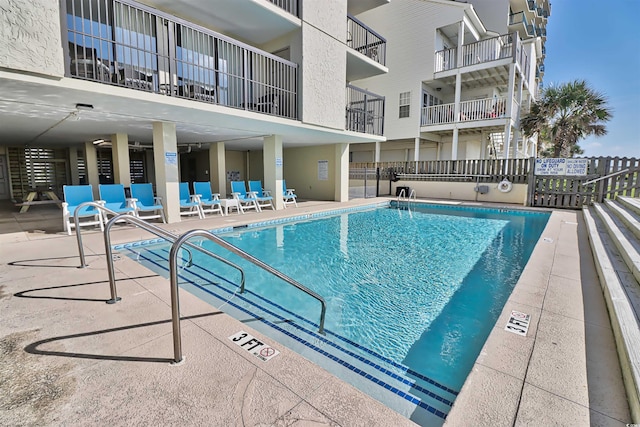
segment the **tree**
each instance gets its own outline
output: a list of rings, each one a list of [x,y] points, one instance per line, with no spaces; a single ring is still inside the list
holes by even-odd
[[[605,96],[595,91],[583,80],[576,80],[571,82],[549,87],[543,90],[541,97],[533,103],[530,113],[521,119],[521,129],[526,137],[538,136],[538,155],[542,157],[572,157],[583,152],[577,142],[590,135],[601,136],[608,133],[604,123],[610,120],[612,115]]]

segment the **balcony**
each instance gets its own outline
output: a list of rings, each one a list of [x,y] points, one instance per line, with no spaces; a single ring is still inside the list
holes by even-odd
[[[298,10],[299,10],[298,1],[299,0],[267,0],[270,2],[284,10],[297,17],[299,17]]]
[[[509,31],[518,31],[524,38],[531,37],[535,37],[536,35],[534,26],[528,21],[526,16],[524,12],[517,12],[509,15]]]
[[[385,97],[381,96],[356,87],[351,85],[347,85],[346,90],[346,124],[345,129],[349,131],[379,135],[383,135]]]
[[[359,20],[349,15],[347,18],[347,26],[346,43],[349,48],[347,51],[347,67],[346,80],[350,82],[364,78],[387,73],[389,69],[385,66],[386,60],[386,40]]]
[[[127,0],[85,0],[91,7],[74,0],[66,0],[66,21],[68,48],[67,76],[171,97],[182,98],[293,119],[297,119],[297,65],[225,36]]]
[[[462,63],[458,64],[457,48],[447,49],[435,52],[435,73],[442,72],[459,68],[468,67],[491,62],[499,60],[511,58],[520,65],[523,74],[528,75],[529,65],[529,59],[517,34],[507,34],[468,44],[462,46]]]
[[[460,101],[460,112],[456,120],[455,111],[455,103],[442,104],[433,106],[423,107],[421,114],[421,126],[443,125],[457,123],[490,120],[504,118],[506,113],[507,97],[495,97],[476,100],[464,101]]]

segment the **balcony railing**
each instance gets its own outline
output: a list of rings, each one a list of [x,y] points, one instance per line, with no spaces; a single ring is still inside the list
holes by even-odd
[[[381,36],[353,16],[347,15],[347,45],[351,48],[367,56],[382,65],[386,65],[386,39]]]
[[[293,119],[297,119],[297,64],[285,60],[215,32],[129,0],[65,0],[69,59],[67,76],[175,97],[184,98]]]
[[[284,10],[297,17],[299,17],[298,12],[299,9],[298,4],[298,0],[267,0],[270,2]]]
[[[512,57],[518,63],[519,63],[524,74],[528,75],[529,60],[528,56],[524,50],[517,33],[512,33],[468,44],[462,46],[462,62],[461,67],[469,66]],[[435,72],[441,72],[457,68],[457,48],[452,48],[435,52]]]
[[[521,24],[525,30],[526,34],[531,37],[536,36],[534,25],[529,23],[524,12],[517,12],[509,16],[509,24],[510,26],[514,25]]]
[[[377,135],[383,135],[385,99],[384,97],[350,85],[346,86],[346,98],[347,102],[346,109],[346,130]]]
[[[476,100],[464,101],[460,102],[460,112],[457,121],[455,118],[455,103],[451,103],[425,107],[422,108],[421,122],[421,126],[448,124],[456,122],[465,122],[483,120],[487,120],[505,117],[507,97],[495,97]]]

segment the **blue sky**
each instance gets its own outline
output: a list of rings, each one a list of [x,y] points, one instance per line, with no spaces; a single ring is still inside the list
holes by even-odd
[[[637,28],[640,17],[640,0],[552,0],[551,13],[547,27],[547,34],[544,82],[545,87],[578,79],[586,80],[592,88],[606,95],[609,105],[613,111],[613,117],[606,125],[609,134],[599,137],[589,137],[579,142],[586,156],[599,156],[640,157],[640,33]]]

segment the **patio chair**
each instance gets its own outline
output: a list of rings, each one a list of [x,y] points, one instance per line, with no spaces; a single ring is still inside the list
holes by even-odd
[[[258,205],[260,209],[264,208],[269,207],[273,210],[275,209],[273,203],[273,198],[268,191],[264,191],[262,187],[262,181],[249,181],[249,191],[255,194],[257,201]]]
[[[189,184],[186,182],[179,182],[179,191],[180,213],[181,216],[188,215],[198,215],[199,218],[203,220],[204,216],[198,195],[191,195],[189,189]]]
[[[262,212],[257,202],[257,199],[254,193],[252,192],[247,193],[244,181],[231,181],[231,185],[233,197],[237,200],[240,206],[242,211],[249,209],[254,209],[258,212]]]
[[[220,213],[223,217],[224,215],[219,197],[219,193],[212,193],[211,188],[210,182],[193,182],[194,192],[199,198],[203,215],[206,213]]]
[[[75,226],[74,215],[79,205],[85,202],[95,201],[93,195],[92,185],[63,185],[64,202],[62,203],[63,217],[63,226],[69,236],[71,233],[71,228]],[[104,230],[104,226],[102,214],[100,210],[93,206],[84,206],[79,211],[79,218],[93,218],[89,221],[80,221],[79,226],[92,226],[99,225],[101,230]]]
[[[297,208],[297,195],[294,194],[295,190],[296,189],[288,189],[286,186],[286,182],[283,178],[282,183],[282,190],[283,202],[285,207],[285,209],[288,204],[294,204]]]
[[[133,215],[136,214],[131,199],[127,199],[125,193],[123,184],[99,184],[99,190],[100,198],[104,203],[104,207],[118,214],[125,213]],[[105,223],[109,220],[107,212],[103,212],[103,219]]]
[[[154,196],[152,184],[150,183],[140,183],[138,184],[131,184],[131,193],[133,205],[135,211],[135,215],[140,218],[146,220],[150,219],[161,218],[164,224],[166,221],[164,213],[164,208],[161,202],[161,198]],[[140,214],[145,213],[145,216]]]

